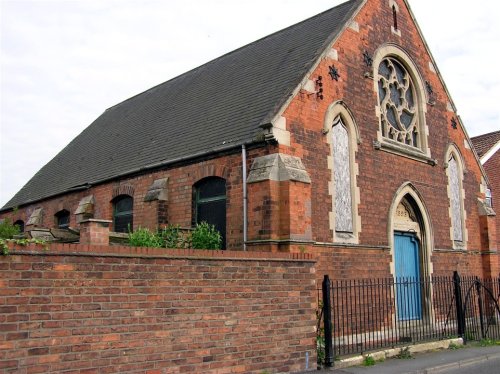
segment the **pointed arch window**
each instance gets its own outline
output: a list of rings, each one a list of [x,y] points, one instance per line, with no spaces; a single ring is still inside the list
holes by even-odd
[[[385,57],[379,65],[378,75],[379,101],[381,116],[381,126],[382,136],[405,145],[421,149],[421,145],[418,112],[418,102],[416,99],[415,86],[411,77],[407,70],[397,59],[390,57]]]
[[[123,232],[125,233],[133,230],[133,198],[128,195],[119,195],[113,199],[113,231],[118,232]]]
[[[463,228],[463,218],[461,184],[460,168],[455,156],[453,153],[448,161],[449,191],[450,189],[450,208],[452,228],[452,238],[454,242],[463,242],[464,237]]]
[[[333,125],[332,132],[333,175],[333,180],[335,191],[335,232],[353,233],[352,199],[352,189],[351,164],[349,148],[349,135],[347,129],[339,115]]]
[[[465,169],[465,165],[464,160],[458,148],[455,144],[450,144],[445,157],[445,165],[448,182],[449,213],[450,225],[450,238],[454,249],[466,250],[468,234],[466,226],[465,196],[465,192],[463,188],[463,184]]]
[[[359,170],[356,160],[356,153],[361,140],[357,124],[351,111],[344,101],[337,101],[329,105],[325,115],[323,134],[328,134],[326,138],[330,148],[330,154],[328,158],[328,164],[331,178],[328,184],[328,189],[332,203],[329,215],[329,227],[333,234],[333,242],[359,244],[359,235],[361,231],[361,218],[358,213],[358,207],[360,199],[360,192],[356,182]]]
[[[412,58],[403,50],[392,44],[384,44],[376,52],[373,59],[374,89],[377,94],[377,100],[376,113],[379,118],[379,129],[377,133],[377,140],[374,144],[375,148],[403,156],[435,166],[437,161],[431,158],[431,151],[428,145],[428,128],[426,124],[425,114],[427,109],[427,104],[424,82]]]

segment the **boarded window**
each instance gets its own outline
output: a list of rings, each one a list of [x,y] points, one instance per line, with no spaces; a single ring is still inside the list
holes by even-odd
[[[194,187],[194,223],[206,222],[215,226],[221,235],[222,239],[222,249],[226,249],[226,182],[224,179],[216,177],[211,177],[200,180]]]
[[[352,204],[351,181],[350,156],[349,145],[349,135],[347,129],[339,117],[334,124],[332,133],[333,161],[333,176],[335,192],[335,230],[338,232],[353,232]]]
[[[463,241],[462,213],[461,202],[461,187],[459,171],[459,167],[457,162],[453,156],[452,156],[448,162],[449,176],[450,198],[452,226],[453,230],[453,241]]]
[[[115,232],[128,232],[133,230],[133,197],[126,195],[121,195],[116,197],[113,201],[113,226]]]

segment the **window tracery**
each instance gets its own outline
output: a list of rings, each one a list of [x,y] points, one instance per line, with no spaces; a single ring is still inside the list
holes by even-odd
[[[383,137],[417,148],[421,148],[418,121],[418,107],[417,96],[415,90],[415,86],[410,75],[403,65],[395,59],[390,57],[385,57],[379,65],[378,74],[378,85],[379,101],[381,116],[381,129]]]

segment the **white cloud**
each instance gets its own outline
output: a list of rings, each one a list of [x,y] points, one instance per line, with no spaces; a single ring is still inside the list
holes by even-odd
[[[318,0],[311,2],[296,0],[253,1],[215,0],[208,1],[198,0],[141,1],[127,0],[0,0],[1,61],[0,118],[0,206],[7,202],[38,170],[107,108],[125,99],[245,44],[332,7],[342,0]],[[497,130],[500,126],[500,107],[497,102],[500,97],[500,85],[495,53],[499,50],[500,33],[497,18],[499,5],[493,0],[480,0],[470,7],[452,0],[409,0],[459,111],[471,135]]]

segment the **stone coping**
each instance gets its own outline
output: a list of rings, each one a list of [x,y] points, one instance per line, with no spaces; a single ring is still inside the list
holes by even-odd
[[[313,254],[305,253],[271,252],[243,251],[212,250],[182,249],[153,248],[143,247],[92,245],[88,245],[68,243],[48,243],[48,247],[45,245],[30,243],[25,246],[20,245],[12,242],[8,242],[9,251],[10,255],[22,254],[27,255],[56,255],[118,257],[174,258],[217,260],[240,260],[259,261],[259,260],[280,261],[316,262],[316,258]]]

